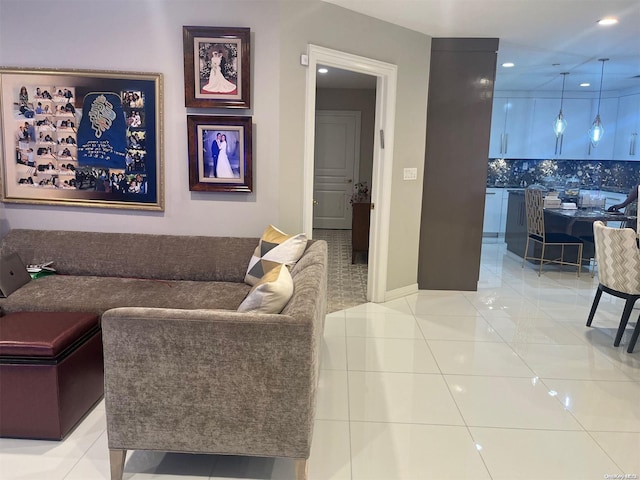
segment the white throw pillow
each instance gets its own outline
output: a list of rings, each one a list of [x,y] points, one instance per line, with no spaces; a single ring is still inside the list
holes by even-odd
[[[278,229],[272,225],[269,225],[261,237],[259,244],[256,248],[248,266],[244,281],[250,285],[255,285],[263,276],[268,271],[278,264],[283,264],[289,267],[293,266],[300,258],[304,252],[307,244],[307,238],[306,234],[302,233],[295,235],[288,235]]]
[[[238,308],[238,312],[245,312],[266,313],[279,314],[291,298],[294,289],[291,275],[287,267],[283,264],[279,264],[267,272],[253,287]]]

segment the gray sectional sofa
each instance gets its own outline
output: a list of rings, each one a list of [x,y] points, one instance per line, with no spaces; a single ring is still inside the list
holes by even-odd
[[[90,311],[102,314],[105,373],[105,394],[112,479],[121,479],[126,450],[146,450],[294,458],[297,478],[306,478],[306,460],[309,456],[314,415],[320,349],[326,308],[327,247],[324,241],[310,241],[302,257],[291,270],[294,286],[293,296],[280,314],[237,313],[236,309],[252,287],[242,282],[250,259],[259,239],[60,231],[12,230],[0,242],[0,256],[16,251],[27,264],[51,261],[59,274],[37,279],[0,301],[1,311]]]

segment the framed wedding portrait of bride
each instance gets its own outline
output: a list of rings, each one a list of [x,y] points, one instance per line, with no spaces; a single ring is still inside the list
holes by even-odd
[[[250,70],[250,29],[241,27],[211,27],[183,26],[185,101],[185,107],[220,108],[250,108],[251,75]]]
[[[223,116],[187,115],[189,164],[189,185],[191,191],[228,192],[252,192],[252,118],[245,116]]]

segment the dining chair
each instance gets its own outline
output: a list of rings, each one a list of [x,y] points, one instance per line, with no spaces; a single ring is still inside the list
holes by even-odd
[[[637,217],[637,205],[638,207],[637,201],[629,204],[625,207],[624,212],[625,217]],[[636,231],[636,219],[628,219],[628,218],[620,222],[619,228],[630,228]],[[594,258],[584,258],[583,261],[589,263],[591,270],[591,277],[594,278],[597,267],[597,260]],[[581,236],[580,238],[583,242],[587,243],[594,244],[594,236],[592,235],[590,236]],[[603,222],[605,226],[608,223]],[[595,252],[595,245],[594,250]]]
[[[527,240],[524,253],[522,267],[524,267],[528,259],[540,260],[538,272],[538,276],[540,276],[543,264],[553,263],[563,265],[577,266],[577,275],[580,276],[582,260],[583,243],[580,239],[569,234],[558,232],[545,232],[545,226],[542,190],[530,187],[525,190],[525,204],[527,223]],[[551,247],[561,247],[560,258],[552,259],[545,259],[546,248]],[[577,251],[576,261],[574,262],[564,260],[565,251],[565,247],[576,247]],[[536,243],[541,245],[541,252],[540,257],[532,256],[528,256],[530,244],[534,248]]]
[[[607,227],[600,221],[595,221],[593,225],[594,230],[595,252],[598,265],[598,277],[599,283],[586,325],[590,327],[603,292],[625,300],[625,305],[613,346],[619,346],[635,302],[640,298],[640,251],[636,242],[636,234],[632,229]],[[632,353],[640,332],[640,318],[636,325],[627,349],[628,353]]]

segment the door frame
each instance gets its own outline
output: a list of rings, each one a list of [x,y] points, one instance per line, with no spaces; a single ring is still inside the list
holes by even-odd
[[[352,174],[352,178],[351,189],[357,183],[359,182],[360,159],[361,125],[361,112],[352,110],[316,110],[315,112],[316,118],[318,114],[326,116],[346,116],[354,118],[355,122],[355,139],[354,164]],[[315,167],[314,169],[314,191],[315,189]],[[314,153],[315,151],[315,133],[314,135]],[[314,168],[315,166],[315,153],[314,155]]]
[[[303,192],[303,230],[311,239],[313,232],[313,200],[316,93],[316,74],[318,64],[370,75],[377,77],[375,118],[374,129],[375,133],[372,174],[372,196],[371,200],[375,207],[371,212],[367,293],[367,300],[378,303],[384,302],[387,288],[387,279],[392,178],[397,79],[397,66],[376,60],[318,46],[309,43],[307,53],[308,57],[307,84],[305,112],[305,136]],[[383,136],[385,148],[381,146]]]

